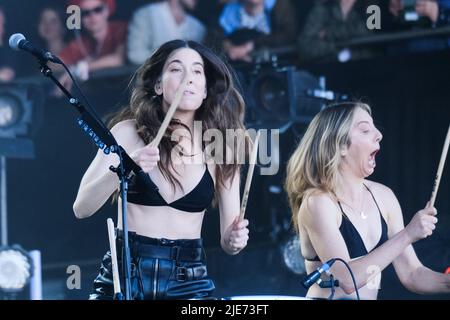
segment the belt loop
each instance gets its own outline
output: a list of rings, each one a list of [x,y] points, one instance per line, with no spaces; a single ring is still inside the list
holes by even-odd
[[[130,232],[128,233],[129,237],[128,241],[129,239],[130,255],[133,257],[138,257],[140,253],[140,247],[141,243],[138,238],[136,233],[134,232]]]
[[[131,277],[135,277],[137,272],[136,264],[132,261],[130,263],[130,275]]]
[[[207,261],[206,250],[202,247],[200,251],[200,260],[203,261]]]
[[[130,249],[130,253],[131,251],[130,255],[133,257],[138,257],[139,255],[139,243],[137,243],[133,241],[133,243],[132,241],[130,245],[129,243]]]
[[[172,255],[172,259],[176,261],[176,263],[178,263],[180,259],[179,259],[181,248],[178,246],[174,246],[173,245],[172,250],[174,250]]]

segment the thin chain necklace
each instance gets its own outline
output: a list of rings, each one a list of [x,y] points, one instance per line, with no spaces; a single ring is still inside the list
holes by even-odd
[[[355,213],[361,217],[361,219],[365,220],[368,218],[363,209],[364,199],[364,192],[363,192],[361,197],[361,201],[360,210],[356,210],[353,206],[350,205],[345,201],[341,198],[338,198],[339,201],[343,203],[348,207]]]
[[[181,155],[183,157],[194,157],[200,154],[202,152],[192,153],[187,153],[184,147],[179,144],[178,144],[174,147],[178,148],[179,155]],[[190,137],[181,135],[182,140],[184,138],[191,140],[191,138]]]
[[[185,147],[179,146],[178,145],[179,151],[179,155],[181,155],[183,157],[194,157],[202,153],[200,152],[202,151],[200,151],[196,153],[187,153],[184,148]]]

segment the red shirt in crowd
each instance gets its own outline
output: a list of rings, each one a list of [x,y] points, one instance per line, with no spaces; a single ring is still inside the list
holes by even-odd
[[[127,29],[127,23],[116,21],[108,23],[108,31],[106,37],[102,46],[98,48],[95,40],[88,35],[82,34],[80,38],[72,40],[62,51],[60,54],[60,58],[64,61],[65,64],[72,65],[88,57],[92,57],[97,59],[115,52],[120,45],[124,45],[126,43]]]

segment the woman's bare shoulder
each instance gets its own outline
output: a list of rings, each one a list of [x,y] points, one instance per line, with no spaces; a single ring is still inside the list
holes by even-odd
[[[129,151],[129,149],[133,149],[137,147],[141,147],[145,145],[144,144],[137,131],[136,122],[133,118],[128,120],[125,120],[118,123],[112,127],[111,131],[114,136],[119,144]]]
[[[380,183],[375,182],[367,180],[365,180],[365,184],[369,189],[376,200],[377,204],[381,211],[386,221],[390,221],[391,215],[401,215],[401,209],[397,198],[393,191],[388,187]]]
[[[128,119],[119,122],[112,127],[111,130],[114,133],[116,133],[124,131],[128,131],[132,130],[136,131],[136,120],[134,119]]]
[[[390,198],[394,196],[395,197],[394,193],[393,192],[390,188],[385,185],[381,184],[381,183],[369,180],[365,180],[364,182],[367,187],[369,188],[372,193],[375,193],[375,196],[380,196],[384,198]]]
[[[335,207],[335,203],[331,194],[322,190],[318,189],[311,189],[307,191],[303,201],[300,208],[300,214],[304,213],[303,214],[319,212],[329,212],[329,209]]]
[[[329,202],[333,202],[333,197],[330,193],[323,190],[314,188],[315,189],[309,189],[305,194],[305,200],[311,203],[324,202],[322,201]]]

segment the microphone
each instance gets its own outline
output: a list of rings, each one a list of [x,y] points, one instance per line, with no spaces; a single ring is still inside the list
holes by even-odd
[[[328,271],[335,261],[335,259],[330,259],[330,260],[323,264],[313,272],[306,276],[302,282],[303,287],[307,289],[309,289],[312,285],[318,281],[322,273]]]
[[[17,50],[23,50],[28,52],[32,54],[41,61],[45,62],[50,61],[58,64],[62,64],[62,61],[57,57],[53,55],[49,52],[35,47],[27,40],[24,35],[20,33],[17,33],[10,36],[9,41],[9,45],[12,49]]]

